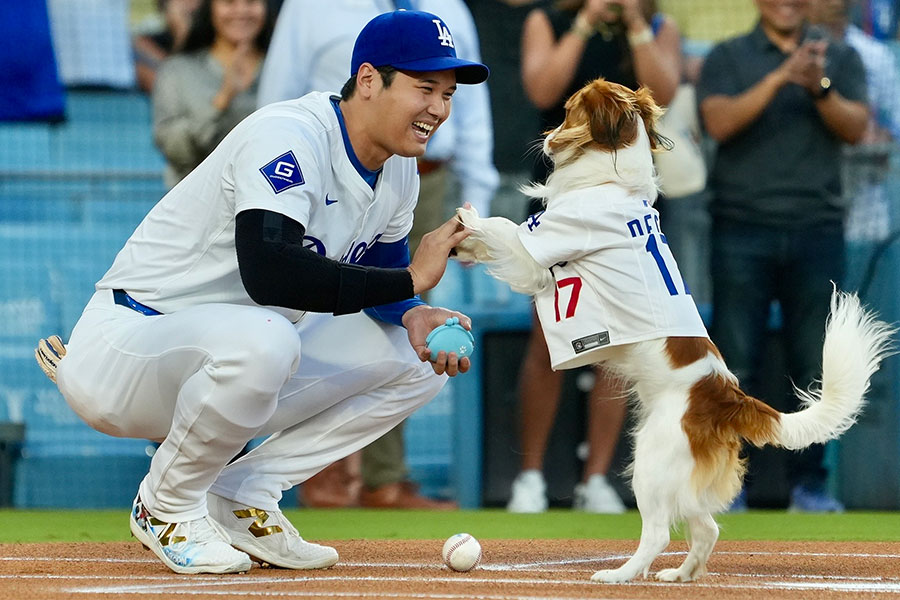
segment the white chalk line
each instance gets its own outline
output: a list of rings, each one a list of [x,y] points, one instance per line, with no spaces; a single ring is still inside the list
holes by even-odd
[[[0,561],[15,562],[62,562],[85,563],[109,563],[132,564],[155,563],[161,562],[157,558],[140,559],[121,559],[107,558],[85,557],[81,558],[71,557],[46,557],[24,556],[2,556]]]
[[[408,598],[411,594],[378,592],[371,594],[360,592],[271,591],[223,590],[223,587],[272,583],[331,581],[340,583],[369,582],[410,582],[437,584],[481,583],[485,582],[535,585],[594,586],[603,585],[607,590],[611,584],[599,584],[589,581],[587,577],[578,580],[566,579],[493,578],[489,579],[446,573],[440,576],[377,577],[360,575],[284,577],[263,577],[196,575],[181,580],[174,575],[153,576],[51,575],[0,575],[0,579],[57,579],[89,581],[143,581],[160,583],[145,585],[72,587],[65,591],[81,594],[145,594],[172,593],[178,595],[241,595],[247,597],[303,597],[308,598],[353,596],[364,597]],[[703,581],[684,584],[641,580],[621,585],[658,586],[688,586],[704,588],[837,591],[842,592],[868,592],[900,594],[900,578],[826,575],[790,575],[780,576],[794,581],[765,580],[772,575],[732,573],[709,573],[715,575],[755,579],[753,583],[721,584]],[[483,565],[480,569],[488,571],[520,571],[558,566],[573,566],[582,564],[624,560],[630,555],[623,555],[522,563]],[[725,551],[716,554],[748,556],[786,555],[811,557],[900,558],[895,554],[850,553]],[[93,563],[156,563],[156,559],[137,559],[33,557],[0,557],[0,561],[13,561]],[[406,568],[446,570],[438,563],[400,563],[346,562],[340,566],[364,568]],[[536,596],[430,594],[414,596],[432,599],[478,598],[486,600],[544,600]],[[686,552],[667,552],[660,556],[679,556]],[[555,595],[551,600],[568,600]],[[584,569],[571,571],[578,573],[589,571]]]
[[[820,578],[833,581],[760,581],[752,584],[682,583],[639,581],[623,584],[599,584],[589,581],[587,577],[579,580],[564,579],[494,578],[487,580],[481,578],[452,576],[428,577],[321,576],[284,578],[235,576],[225,578],[213,576],[191,576],[190,579],[173,580],[173,576],[115,576],[79,575],[0,575],[0,579],[52,579],[94,581],[127,581],[132,585],[110,586],[68,587],[63,591],[78,594],[113,595],[143,595],[152,594],[263,597],[340,597],[345,596],[398,598],[413,597],[409,594],[380,591],[372,594],[360,591],[344,592],[333,590],[321,592],[302,590],[261,591],[242,589],[222,590],[226,587],[249,586],[257,587],[261,584],[331,582],[343,584],[364,583],[422,583],[446,585],[489,582],[498,584],[551,585],[586,587],[601,586],[606,590],[612,585],[674,587],[688,587],[718,589],[814,590],[825,591],[852,592],[900,593],[900,580],[887,581],[883,578],[824,576]],[[539,600],[539,596],[450,594],[414,595],[431,599],[480,598],[486,600]],[[761,579],[767,577],[759,574],[727,574],[733,576]],[[134,585],[135,580],[161,582],[154,585]],[[792,578],[814,579],[818,577],[807,575],[796,575]],[[567,600],[560,596],[554,596],[552,600]]]
[[[712,555],[742,555],[769,556],[773,555],[780,556],[824,557],[874,558],[896,559],[900,558],[900,554],[883,554],[861,553],[838,553],[816,552],[771,552],[765,551],[761,552],[753,551],[714,551]]]
[[[492,571],[524,570],[557,566],[569,566],[594,563],[614,562],[630,558],[631,554],[626,554],[528,562],[524,563],[489,563],[480,565],[479,570]],[[900,559],[900,554],[856,553],[796,552],[716,551],[713,556],[727,555],[742,556],[767,556],[830,557],[864,558],[871,559]],[[142,564],[158,563],[158,559],[152,558],[118,559],[112,558],[78,557],[0,556],[0,562],[50,562]],[[441,568],[442,563],[362,562],[340,561],[339,566],[366,568],[392,568],[425,569]],[[684,551],[660,552],[659,557],[672,556],[684,556],[688,553]]]
[[[299,583],[326,582],[336,582],[342,584],[365,583],[419,583],[447,585],[489,582],[493,584],[574,586],[582,588],[599,586],[604,589],[619,586],[641,586],[721,589],[808,590],[847,592],[868,592],[900,594],[900,581],[889,582],[867,581],[820,581],[790,582],[774,580],[743,584],[739,583],[723,584],[708,582],[679,583],[651,581],[638,581],[622,584],[600,584],[587,580],[554,579],[492,578],[488,580],[476,577],[342,576],[326,576],[322,577],[298,577],[286,579],[231,578],[225,580],[204,582],[184,581],[158,585],[140,585],[92,587],[70,587],[63,591],[76,594],[133,595],[162,594],[171,595],[202,595],[256,597],[317,597],[342,594],[334,591],[318,592],[306,590],[257,591],[244,589],[226,590],[221,588],[251,584],[255,587],[262,583],[285,582]],[[351,593],[364,597],[410,597],[410,594],[387,592],[382,590],[376,593],[357,591]],[[500,600],[514,598],[535,598],[534,596],[480,595],[476,597],[492,600]],[[449,594],[443,593],[424,596],[430,598],[472,598],[472,594]]]
[[[248,596],[273,597],[330,598],[338,597],[361,598],[381,598],[402,599],[400,598],[439,600],[623,600],[608,595],[596,596],[543,596],[521,595],[474,594],[426,593],[419,592],[411,593],[387,592],[382,591],[374,592],[362,592],[356,591],[348,592],[326,591],[266,592],[248,593],[244,591],[218,591],[188,590],[180,593],[187,595],[239,596],[243,598]],[[117,593],[115,592],[99,592],[103,593]]]
[[[368,576],[355,575],[337,576],[285,577],[272,577],[268,578],[233,575],[206,575],[200,574],[187,576],[190,580],[177,578],[186,576],[166,575],[87,575],[67,574],[63,575],[47,574],[0,574],[0,579],[41,579],[123,581],[162,581],[173,585],[192,584],[237,585],[243,583],[271,583],[303,581],[318,581],[348,579],[362,579]],[[873,582],[895,582],[900,584],[900,577],[832,575],[790,574],[778,576],[783,578],[803,580],[846,581]],[[533,580],[518,578],[511,578],[507,580],[493,578],[489,579],[477,578],[470,579],[445,571],[453,580],[466,582],[475,581],[512,581],[526,583],[537,583],[551,581],[546,579]],[[728,573],[709,571],[709,576],[761,579],[773,577],[769,574],[749,573]],[[592,570],[564,571],[563,573],[583,574],[590,573]],[[567,579],[567,582],[580,583]]]

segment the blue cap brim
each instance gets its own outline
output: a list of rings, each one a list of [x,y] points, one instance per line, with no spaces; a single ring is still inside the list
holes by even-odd
[[[443,56],[404,62],[395,62],[390,64],[396,69],[418,72],[455,70],[457,83],[464,84],[476,84],[484,82],[489,76],[490,70],[486,65],[449,56]]]

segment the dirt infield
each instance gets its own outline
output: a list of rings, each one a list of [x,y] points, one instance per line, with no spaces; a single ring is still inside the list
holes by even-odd
[[[133,598],[137,599],[206,598],[405,598],[514,600],[666,598],[670,599],[745,598],[776,599],[887,598],[900,595],[900,543],[766,542],[719,542],[709,565],[710,575],[695,583],[675,584],[644,580],[618,585],[596,584],[588,581],[594,570],[616,566],[637,546],[635,541],[573,540],[483,540],[484,560],[482,567],[468,573],[453,573],[440,563],[441,540],[398,541],[378,540],[333,541],[342,558],[331,570],[299,571],[255,568],[245,575],[189,576],[173,574],[137,543],[0,544],[0,600],[33,600]],[[675,542],[654,564],[653,570],[678,566],[687,548],[684,542]]]

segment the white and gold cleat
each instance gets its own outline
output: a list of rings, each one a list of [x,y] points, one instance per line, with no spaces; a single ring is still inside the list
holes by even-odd
[[[247,572],[253,567],[249,555],[233,548],[227,536],[209,516],[198,519],[177,523],[167,523],[151,515],[138,495],[134,500],[130,521],[131,532],[145,547],[154,552],[160,560],[174,572],[184,574],[210,573],[214,574]]]
[[[245,552],[262,565],[294,569],[315,569],[331,567],[337,562],[339,557],[337,551],[333,548],[305,541],[280,510],[265,510],[232,501],[209,492],[207,499],[210,515],[228,534],[234,547]]]

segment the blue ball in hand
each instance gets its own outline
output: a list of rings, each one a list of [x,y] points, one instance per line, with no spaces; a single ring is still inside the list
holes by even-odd
[[[470,356],[474,350],[474,336],[459,323],[458,317],[451,317],[446,320],[445,324],[439,326],[430,332],[426,339],[426,345],[431,351],[430,358],[432,362],[436,361],[439,352],[456,353],[459,359]]]

